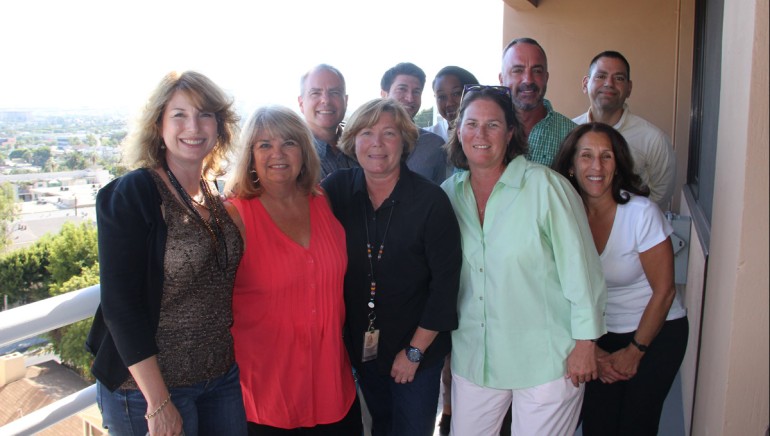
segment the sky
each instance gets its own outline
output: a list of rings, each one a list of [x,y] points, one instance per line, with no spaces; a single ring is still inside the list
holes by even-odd
[[[350,111],[378,95],[381,74],[399,62],[410,61],[424,69],[428,78],[423,96],[422,109],[435,105],[430,82],[441,67],[454,64],[470,70],[483,84],[497,84],[502,46],[503,0],[470,1],[466,0],[246,0],[188,1],[167,0],[101,1],[85,0],[8,0],[0,2],[0,15],[3,19],[0,49],[4,64],[0,72],[0,109],[56,108],[61,109],[100,108],[136,112],[162,77],[171,70],[196,70],[210,77],[234,98],[239,112],[249,114],[264,104],[282,104],[298,111],[299,77],[314,65],[325,62],[339,68],[346,78]]]

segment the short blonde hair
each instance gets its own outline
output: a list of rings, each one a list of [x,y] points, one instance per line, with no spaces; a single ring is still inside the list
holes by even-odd
[[[320,192],[317,188],[320,178],[320,160],[315,149],[311,131],[303,119],[295,111],[283,106],[272,105],[257,109],[244,126],[241,138],[239,155],[236,165],[225,190],[230,195],[242,198],[251,198],[260,196],[264,191],[264,187],[259,183],[251,172],[254,168],[253,147],[258,138],[267,137],[289,139],[296,141],[300,147],[303,161],[303,165],[297,180],[298,187],[302,192],[316,194]]]
[[[152,93],[135,123],[133,130],[123,143],[123,160],[129,168],[155,168],[165,163],[165,153],[163,149],[162,126],[162,118],[167,105],[176,91],[183,91],[200,110],[214,113],[217,121],[218,137],[214,147],[204,160],[203,175],[208,178],[221,176],[224,172],[223,168],[234,146],[234,140],[238,135],[240,119],[233,108],[233,99],[207,77],[195,71],[171,72],[163,78]]]
[[[355,137],[362,130],[373,126],[378,122],[383,113],[389,113],[393,116],[397,127],[402,137],[404,144],[401,160],[403,163],[410,153],[414,150],[419,135],[419,131],[409,115],[400,103],[392,99],[386,98],[378,98],[365,103],[356,110],[351,116],[345,127],[338,146],[345,154],[357,160],[355,153]]]

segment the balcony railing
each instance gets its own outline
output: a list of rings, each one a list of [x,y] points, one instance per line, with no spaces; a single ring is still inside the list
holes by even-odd
[[[0,313],[0,347],[25,339],[30,338],[93,316],[100,299],[100,286],[97,285],[57,296],[9,310]],[[0,435],[32,434],[40,431],[94,404],[96,397],[96,386],[92,385],[87,388],[66,397],[14,421],[0,428]]]

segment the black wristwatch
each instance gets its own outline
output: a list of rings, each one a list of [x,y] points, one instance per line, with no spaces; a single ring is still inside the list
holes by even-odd
[[[633,336],[631,339],[631,344],[633,344],[639,351],[643,352],[643,353],[647,351],[648,347],[647,345],[643,345],[637,342],[635,338]]]
[[[411,362],[417,363],[421,362],[424,356],[423,352],[418,348],[408,345],[405,349],[407,359]]]

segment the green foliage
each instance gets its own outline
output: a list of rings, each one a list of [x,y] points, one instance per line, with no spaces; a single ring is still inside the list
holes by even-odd
[[[51,151],[50,147],[44,146],[38,148],[34,150],[31,163],[36,166],[43,167],[46,163],[51,157]]]
[[[29,163],[31,163],[32,156],[32,152],[26,148],[17,148],[9,153],[9,159],[21,159]]]
[[[120,162],[112,164],[104,164],[104,166],[114,178],[120,177],[129,171],[129,167]]]
[[[31,246],[13,251],[0,257],[0,294],[8,295],[10,304],[25,304],[44,299],[71,289],[63,286],[69,280],[81,280],[83,285],[72,289],[78,289],[98,283],[98,272],[93,278],[86,273],[98,263],[97,247],[97,234],[95,226],[91,222],[78,225],[69,222],[64,224],[58,235],[46,235]]]
[[[33,246],[16,250],[5,255],[0,259],[0,294],[8,295],[9,301],[12,305],[29,303],[41,300],[49,297],[50,274],[48,270],[49,260],[49,247],[52,237],[47,236],[37,241]]]
[[[430,127],[433,123],[433,108],[431,108],[422,110],[417,113],[414,119],[415,124],[419,127]]]
[[[29,247],[11,252],[0,258],[0,293],[7,294],[12,304],[29,303],[72,291],[88,287],[99,283],[99,269],[97,251],[97,234],[95,226],[91,223],[84,223],[77,225],[70,222],[64,224],[59,234],[45,236]],[[92,322],[90,318],[53,331],[48,334],[53,344],[54,350],[66,365],[76,370],[85,378],[91,378],[89,370],[93,357],[85,349],[84,344]]]
[[[53,338],[53,347],[55,352],[60,358],[64,364],[78,372],[81,377],[89,381],[94,381],[90,371],[90,367],[93,361],[93,355],[85,349],[85,343],[93,321],[93,317],[62,327],[56,334],[49,335]],[[58,340],[54,338],[58,336]]]
[[[50,272],[52,281],[51,287],[58,289],[68,280],[74,276],[80,275],[84,269],[92,266],[98,262],[97,247],[97,232],[95,226],[89,222],[78,225],[68,222],[62,226],[61,232],[50,242],[48,271]]]
[[[56,172],[59,166],[53,158],[49,158],[44,164],[42,168],[43,172]]]
[[[77,170],[84,169],[88,166],[88,161],[86,157],[82,153],[75,151],[76,152],[69,153],[65,161],[64,166],[71,170]]]
[[[91,379],[91,375],[89,370],[94,357],[85,349],[84,345],[94,318],[89,318],[61,328],[50,334],[56,354],[58,354],[64,364],[74,369],[84,378]],[[69,292],[91,286],[99,283],[99,265],[96,263],[83,269],[80,274],[72,277],[58,287],[57,291],[52,291],[52,295]]]
[[[13,186],[8,182],[0,184],[0,249],[4,248],[10,242],[8,236],[11,224],[18,212],[18,207],[15,200]]]
[[[98,142],[98,141],[95,135],[90,133],[86,135],[85,142],[88,146],[96,146]]]

